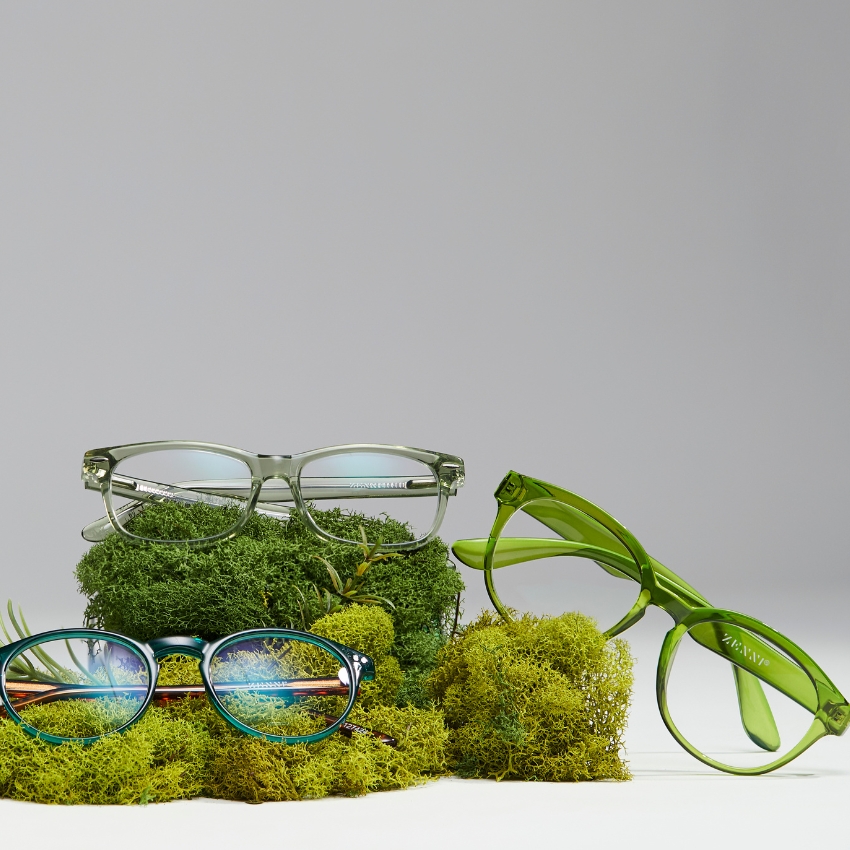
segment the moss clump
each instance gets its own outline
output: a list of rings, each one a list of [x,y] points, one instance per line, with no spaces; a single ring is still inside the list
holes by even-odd
[[[124,734],[112,735],[88,747],[70,742],[57,746],[33,739],[10,720],[0,720],[0,796],[33,802],[63,804],[126,804],[168,801],[202,796],[256,802],[316,798],[331,795],[354,796],[373,791],[400,789],[446,773],[445,742],[447,734],[439,711],[376,705],[369,713],[356,708],[349,717],[353,722],[391,734],[400,743],[393,749],[369,735],[333,736],[311,745],[277,744],[245,736],[229,727],[204,699],[186,699],[160,706],[152,706],[142,719]]]
[[[357,703],[364,709],[369,709],[376,705],[394,705],[403,676],[398,660],[390,655],[394,640],[392,618],[382,609],[369,606],[352,605],[336,613],[322,618],[314,623],[311,632],[351,647],[355,647],[370,656],[375,664],[375,681],[362,685]]]
[[[443,712],[450,730],[448,746],[450,764],[461,777],[562,781],[630,778],[621,754],[632,683],[632,660],[626,642],[619,640],[607,641],[590,618],[576,613],[541,619],[528,615],[504,624],[492,614],[485,613],[456,639],[439,651],[437,666],[426,685]]]
[[[56,746],[31,738],[10,720],[0,720],[0,796],[43,803],[143,803],[204,796],[255,802],[312,798],[330,795],[357,795],[372,791],[403,788],[446,773],[445,745],[447,734],[439,710],[393,706],[400,675],[397,661],[389,654],[394,638],[391,617],[381,609],[364,606],[352,606],[315,623],[317,633],[357,646],[372,655],[376,663],[377,682],[365,685],[349,719],[356,724],[392,735],[399,742],[396,748],[386,746],[370,735],[343,736],[338,733],[312,745],[290,745],[273,743],[243,735],[224,721],[204,699],[188,698],[153,707],[126,733],[107,737],[89,747],[71,742]],[[191,684],[201,681],[196,660],[178,656],[166,659],[161,666],[159,684]],[[59,734],[63,721],[75,722],[74,703],[53,703],[42,707],[53,713],[52,726]]]
[[[149,544],[133,545],[116,534],[90,548],[75,570],[81,591],[89,598],[85,616],[90,624],[143,640],[166,635],[191,634],[210,639],[249,628],[268,626],[309,629],[328,612],[325,598],[316,591],[334,590],[323,558],[330,562],[343,581],[353,576],[364,555],[359,547],[320,540],[295,513],[284,523],[255,513],[237,537],[205,549]],[[448,560],[447,546],[436,538],[420,550],[370,565],[363,592],[389,600],[394,635],[393,654],[406,674],[399,692],[400,702],[424,706],[428,701],[419,684],[431,668],[454,618],[457,594],[463,589],[462,581]],[[152,504],[133,520],[135,533],[179,537],[208,535],[220,529],[222,509],[200,504],[189,507],[170,504]],[[339,537],[358,540],[361,525],[370,537],[388,543],[412,539],[407,526],[389,518],[377,519],[335,510],[319,513],[322,526]]]
[[[331,795],[356,796],[372,791],[401,789],[446,772],[445,749],[446,732],[440,713],[434,709],[422,710],[411,707],[381,706],[367,712],[355,709],[350,716],[351,721],[389,733],[399,740],[398,748],[389,747],[366,735],[357,735],[348,740],[338,734],[313,745],[280,746],[228,732],[218,739],[218,745],[210,762],[206,791],[207,796],[253,802],[315,798]]]
[[[124,804],[189,798],[202,795],[205,785],[206,763],[211,754],[211,736],[199,719],[176,716],[170,709],[153,706],[139,722],[124,734],[110,736],[89,747],[70,742],[57,746],[33,739],[11,720],[0,720],[0,796],[34,802],[68,804]],[[59,722],[63,711],[73,706],[52,706]]]

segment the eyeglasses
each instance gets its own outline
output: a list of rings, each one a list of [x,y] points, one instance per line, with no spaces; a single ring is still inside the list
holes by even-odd
[[[488,594],[497,611],[508,621],[512,616],[500,599],[494,585],[493,570],[537,559],[565,556],[590,559],[611,576],[632,581],[641,586],[636,601],[620,610],[622,618],[605,633],[610,637],[621,633],[640,620],[651,603],[671,615],[675,624],[663,640],[656,680],[657,701],[664,723],[680,745],[699,760],[718,769],[738,775],[756,775],[779,768],[798,756],[822,736],[843,734],[850,723],[850,705],[811,657],[786,637],[752,617],[712,607],[704,597],[666,567],[648,556],[636,538],[610,515],[578,495],[533,478],[510,471],[495,493],[499,509],[488,539],[458,540],[451,549],[465,565],[483,570]],[[520,518],[531,517],[542,534],[554,532],[555,537],[514,536]]]
[[[226,721],[245,734],[287,744],[316,742],[334,733],[370,733],[387,745],[396,745],[395,739],[346,721],[361,683],[375,679],[374,662],[362,653],[310,633],[284,629],[254,629],[228,636],[211,643],[193,637],[168,637],[141,643],[121,635],[93,629],[46,631],[0,647],[0,694],[6,714],[33,736],[56,744],[71,740],[87,744],[125,730],[140,719],[152,701],[206,695],[216,710]],[[203,685],[157,686],[160,660],[174,654],[198,659]]]
[[[437,533],[449,499],[464,482],[464,461],[454,456],[413,448],[365,444],[333,447],[292,455],[259,455],[226,446],[199,442],[161,441],[95,449],[85,453],[81,472],[85,487],[101,492],[108,515],[83,528],[83,538],[96,543],[115,531],[130,540],[203,546],[236,535],[254,511],[286,521],[294,507],[314,533],[330,541],[361,543],[361,539],[344,539],[327,526],[327,511],[354,511],[370,518],[388,514],[407,526],[413,540],[381,542],[383,551],[413,550],[422,547]],[[192,523],[173,523],[168,540],[135,522],[149,504],[166,503],[201,510],[215,509],[215,534],[196,538]]]

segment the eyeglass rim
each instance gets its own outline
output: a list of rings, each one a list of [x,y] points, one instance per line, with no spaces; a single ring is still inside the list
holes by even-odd
[[[639,571],[640,592],[635,603],[628,613],[605,633],[609,638],[626,630],[643,616],[650,599],[649,589],[656,585],[649,557],[636,537],[625,527],[600,507],[573,492],[511,470],[501,481],[494,494],[499,506],[486,546],[483,568],[487,592],[496,609],[507,622],[513,618],[498,596],[493,579],[493,560],[500,535],[510,519],[516,512],[532,502],[549,499],[560,502],[583,513],[598,523],[616,538],[631,556]]]
[[[315,634],[292,629],[260,628],[245,630],[209,642],[199,638],[176,636],[157,638],[149,642],[141,642],[115,632],[84,628],[80,629],[59,629],[38,633],[0,647],[0,699],[8,716],[32,737],[54,744],[73,742],[89,745],[110,736],[124,732],[141,719],[155,697],[160,660],[171,655],[186,655],[197,659],[206,695],[217,712],[227,722],[245,734],[272,742],[289,744],[312,743],[328,737],[342,727],[356,700],[360,684],[375,679],[374,661],[364,653]],[[109,640],[135,652],[145,662],[148,679],[147,693],[138,710],[125,724],[102,735],[83,738],[56,736],[31,727],[15,710],[7,693],[7,670],[13,660],[34,646],[56,640],[84,639]],[[238,640],[262,636],[290,638],[310,643],[328,651],[346,668],[350,683],[348,703],[334,723],[312,735],[282,736],[269,734],[245,725],[227,711],[217,696],[210,678],[210,663],[221,648]]]
[[[274,455],[258,454],[225,445],[198,441],[166,440],[128,444],[88,450],[84,455],[81,475],[86,488],[100,491],[113,530],[129,541],[136,543],[153,542],[166,545],[185,545],[195,548],[202,548],[236,536],[255,510],[263,484],[268,480],[283,479],[289,484],[296,510],[308,526],[317,536],[330,542],[357,543],[331,534],[318,525],[308,509],[300,487],[301,470],[309,463],[330,456],[361,452],[372,452],[403,457],[421,462],[433,472],[437,488],[437,507],[429,531],[411,541],[382,544],[382,551],[412,551],[423,547],[436,535],[444,517],[449,499],[465,481],[464,460],[454,455],[410,447],[379,444],[348,444],[317,449],[290,455]],[[117,465],[130,457],[163,450],[186,450],[205,451],[226,456],[245,463],[252,475],[251,492],[238,521],[225,531],[209,537],[189,540],[158,540],[135,535],[120,524],[112,503],[112,475]],[[98,520],[83,529],[84,538],[87,529],[102,522]]]
[[[696,609],[667,632],[661,647],[656,674],[656,700],[664,723],[670,733],[684,749],[700,761],[719,770],[741,776],[761,775],[777,769],[791,762],[820,739],[828,735],[842,735],[850,723],[850,706],[820,666],[800,647],[786,636],[759,620],[748,615],[726,609],[706,607]],[[674,721],[667,702],[667,687],[678,647],[682,639],[696,626],[708,623],[731,625],[749,632],[778,648],[805,673],[811,683],[817,698],[817,708],[812,713],[812,724],[797,744],[779,758],[762,766],[747,768],[730,765],[712,758],[699,750],[680,732]]]

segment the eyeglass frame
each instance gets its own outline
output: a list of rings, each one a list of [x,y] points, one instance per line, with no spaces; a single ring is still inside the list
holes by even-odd
[[[760,775],[786,765],[825,735],[842,735],[850,724],[850,704],[812,658],[788,638],[753,617],[712,606],[694,588],[648,554],[634,535],[611,515],[579,495],[534,478],[510,471],[496,489],[497,514],[488,539],[458,540],[452,546],[452,552],[464,565],[483,570],[488,597],[504,620],[511,621],[511,613],[498,597],[493,580],[493,569],[543,557],[576,555],[596,561],[603,569],[640,583],[639,597],[625,616],[604,633],[608,639],[622,633],[641,619],[650,604],[660,608],[670,615],[675,624],[663,640],[656,676],[656,697],[663,722],[678,743],[699,761],[734,775]],[[719,651],[729,647],[709,647],[696,637],[697,642],[730,661],[735,673],[741,720],[748,737],[761,747],[757,738],[766,725],[761,705],[766,702],[759,678],[813,713],[813,723],[801,741],[779,759],[761,767],[743,768],[723,764],[700,752],[678,731],[667,706],[666,688],[675,653],[682,638],[698,626],[718,623],[734,630],[742,629],[775,645],[806,674],[817,695],[817,706],[804,705],[798,688],[797,697],[781,686],[760,665],[748,664],[748,657]],[[515,538],[516,544],[502,549],[502,563],[493,563],[501,533],[515,512],[540,499],[562,504],[598,523],[624,547],[628,556],[597,546],[570,540]],[[770,673],[778,667],[794,667],[762,639],[760,648],[771,661]]]
[[[57,745],[71,740],[88,746],[108,736],[124,732],[140,720],[153,701],[188,696],[207,696],[217,713],[230,725],[247,735],[273,742],[289,744],[312,743],[323,739],[338,731],[348,735],[352,733],[369,733],[385,744],[395,746],[397,742],[390,736],[361,727],[346,720],[357,698],[360,685],[375,679],[375,667],[372,659],[359,651],[312,633],[289,629],[258,628],[235,633],[210,642],[197,637],[177,636],[156,638],[148,642],[140,642],[121,634],[93,629],[57,629],[33,635],[0,647],[0,697],[5,714],[33,737]],[[133,651],[145,662],[148,679],[147,693],[137,712],[123,725],[102,735],[83,738],[57,736],[34,728],[17,712],[7,692],[7,671],[10,663],[33,647],[55,640],[73,640],[109,640]],[[325,729],[308,735],[284,736],[270,734],[246,725],[230,714],[221,702],[210,679],[210,663],[222,647],[251,638],[291,639],[306,642],[325,650],[340,661],[348,676],[349,699],[344,711]],[[173,655],[188,656],[198,660],[203,687],[189,685],[171,686],[157,686],[160,660]]]
[[[429,531],[417,540],[380,544],[383,552],[412,551],[423,547],[435,536],[443,520],[449,499],[465,482],[465,468],[462,458],[442,453],[409,447],[374,444],[353,444],[330,447],[289,455],[261,455],[232,447],[207,442],[170,440],[138,443],[88,450],[84,455],[81,475],[85,488],[101,492],[108,516],[87,525],[82,532],[83,538],[96,543],[114,531],[134,543],[153,542],[165,544],[180,544],[201,548],[236,536],[254,512],[285,518],[292,510],[287,506],[268,504],[273,501],[283,501],[278,493],[269,492],[263,507],[258,507],[265,482],[282,480],[287,484],[297,511],[310,529],[320,538],[333,542],[349,543],[356,542],[337,537],[320,528],[307,509],[301,486],[301,470],[308,463],[330,456],[361,452],[370,452],[402,457],[421,462],[433,472],[438,502],[435,516]],[[122,526],[112,503],[114,467],[128,458],[152,452],[172,450],[204,451],[225,456],[244,463],[251,472],[251,488],[246,497],[246,506],[237,523],[226,531],[209,537],[191,540],[153,540],[135,535]],[[377,489],[381,497],[422,496],[427,485],[414,487]],[[134,490],[130,498],[140,503],[157,501],[170,494],[164,491],[151,495]],[[358,498],[364,498],[364,491],[358,490]],[[118,510],[127,511],[127,505]],[[205,492],[196,488],[193,492]],[[324,498],[339,498],[328,495]]]

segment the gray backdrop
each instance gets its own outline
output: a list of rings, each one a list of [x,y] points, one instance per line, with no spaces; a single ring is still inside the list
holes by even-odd
[[[648,549],[719,604],[746,611],[799,638],[806,634],[846,650],[848,462],[848,297],[850,150],[848,3],[488,3],[0,3],[0,402],[2,406],[2,595],[21,603],[35,628],[78,624],[83,608],[71,570],[86,548],[78,530],[103,510],[78,479],[82,452],[96,446],[166,438],[213,440],[260,452],[294,452],[347,441],[402,443],[460,454],[467,462],[468,482],[442,526],[445,539],[486,534],[494,515],[493,489],[509,467],[552,481],[597,501],[632,529]],[[485,603],[479,575],[465,570],[467,619]]]

